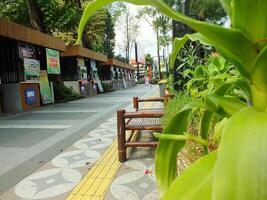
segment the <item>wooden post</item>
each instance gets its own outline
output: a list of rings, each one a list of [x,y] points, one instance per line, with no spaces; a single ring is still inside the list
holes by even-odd
[[[125,117],[124,119],[125,110],[118,110],[117,113],[117,129],[118,147],[118,153],[119,161],[122,162],[126,161],[127,160],[126,155],[126,149],[125,142],[126,144],[125,131]]]
[[[135,110],[136,108],[136,112],[139,108],[138,99],[138,97],[133,97],[133,106]]]

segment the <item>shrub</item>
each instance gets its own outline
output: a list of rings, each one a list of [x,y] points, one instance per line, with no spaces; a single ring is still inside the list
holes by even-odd
[[[113,81],[109,80],[111,81],[102,81],[103,90],[106,92],[110,92],[113,91]]]
[[[55,80],[54,85],[55,101],[58,102],[65,102],[75,100],[81,98],[83,98],[72,88],[67,87],[60,81],[56,81]]]

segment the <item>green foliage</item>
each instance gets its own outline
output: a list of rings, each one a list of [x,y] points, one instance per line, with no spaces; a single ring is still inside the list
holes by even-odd
[[[267,15],[265,11],[267,7],[267,0],[221,0],[222,4],[230,18],[232,27],[227,28],[196,20],[179,13],[170,8],[163,0],[123,0],[138,5],[149,5],[153,6],[166,15],[174,19],[183,22],[200,33],[192,35],[187,35],[181,40],[184,44],[187,39],[198,40],[215,47],[225,59],[231,62],[239,71],[243,80],[239,80],[229,83],[223,83],[206,95],[189,103],[179,110],[167,123],[162,134],[155,134],[160,140],[156,152],[156,176],[163,199],[203,199],[220,200],[224,199],[235,200],[249,200],[253,199],[262,200],[267,199],[267,180],[265,163],[267,159],[266,155],[267,139],[267,80],[265,75],[266,65],[267,45],[265,39],[267,35]],[[176,178],[176,164],[177,154],[184,146],[187,140],[193,141],[202,145],[207,149],[213,144],[208,139],[209,124],[213,122],[214,116],[218,116],[220,128],[216,128],[215,136],[219,142],[218,150],[214,153],[208,152],[206,156],[191,165],[180,177]],[[196,110],[207,111],[201,124],[203,132],[197,136],[187,133],[190,114]],[[95,0],[88,5],[81,19],[79,33],[79,40],[85,24],[91,14],[101,7],[114,1]],[[251,105],[245,103],[229,93],[232,86],[238,86],[245,94],[249,94]],[[175,44],[182,46],[179,41]]]
[[[109,92],[113,91],[113,81],[102,81],[102,85],[105,92]]]
[[[54,84],[55,100],[57,102],[65,102],[70,101],[81,98],[81,96],[76,92],[75,92],[73,88],[66,87],[61,81],[55,81]]]
[[[153,62],[153,56],[152,58],[151,54],[145,54],[145,63],[148,67],[148,65],[153,65],[154,60]]]
[[[39,17],[43,23],[45,32],[65,41],[66,45],[73,45],[75,42],[77,34],[76,31],[78,23],[82,13],[82,9],[77,1],[69,0],[64,1],[60,0],[33,0],[36,6],[36,9],[40,10]],[[122,13],[123,8],[119,8],[120,3],[119,5],[115,5],[109,8],[104,8],[100,10],[94,15],[92,16],[87,24],[87,34],[91,48],[92,50],[108,55],[108,57],[113,58],[114,56],[115,39],[115,35],[114,24],[116,20],[115,18],[119,16],[120,10]],[[0,2],[1,9],[0,12],[0,17],[6,18],[10,20],[27,26],[31,26],[31,19],[29,15],[29,11],[25,0],[4,0]],[[112,12],[114,16],[111,15]]]
[[[76,3],[72,1],[66,1],[63,5],[57,0],[37,0],[37,5],[40,9],[41,10],[44,17],[43,18],[46,29],[50,32],[54,30],[67,31],[75,30],[78,20],[80,17],[82,10],[78,8]]]
[[[35,0],[36,5],[38,9],[40,9],[41,13],[41,17],[45,26],[46,32],[51,33],[54,31],[68,31],[75,30],[75,28],[78,24],[79,19],[82,13],[82,9],[78,8],[75,2],[68,0],[63,3],[59,0]],[[0,12],[0,17],[8,18],[9,20],[25,25],[30,26],[30,17],[29,17],[27,5],[25,0],[17,0],[19,1],[11,0],[5,0],[0,2],[1,9]]]
[[[174,78],[173,74],[170,74],[168,77],[166,84],[166,88],[169,92],[171,94],[175,94],[176,92],[175,88],[174,87],[175,82],[174,84]]]
[[[163,121],[164,127],[166,126],[179,110],[181,110],[184,106],[190,102],[191,102],[191,100],[188,94],[183,92],[179,92],[181,93],[177,93],[172,99],[171,98],[165,106],[164,109],[164,114]]]
[[[150,82],[152,84],[158,84],[159,80],[160,81],[158,77],[154,77],[156,78],[152,78]]]
[[[190,3],[190,14],[194,14],[198,16],[199,19],[213,22],[218,23],[220,23],[222,19],[226,17],[226,13],[225,11],[218,0],[191,0]]]
[[[233,82],[239,79],[239,73],[235,70],[234,66],[227,62],[224,58],[220,56],[215,54],[210,56],[209,57],[205,65],[198,64],[196,65],[191,65],[192,67],[188,69],[184,69],[182,73],[183,77],[188,80],[185,84],[185,87],[187,91],[194,99],[208,94],[213,92],[217,88],[218,88],[224,84],[229,82]]]
[[[0,8],[1,6],[0,13],[0,18],[7,18],[8,20],[23,24],[23,25],[30,26],[29,17],[27,8],[26,4],[24,0],[1,0],[0,3]]]
[[[227,15],[223,7],[220,3],[220,0],[189,0],[189,13],[187,13],[191,16],[197,16],[197,18],[203,21],[208,21],[214,23],[220,23],[226,19],[226,15]],[[182,0],[164,0],[168,5],[172,7],[176,10],[182,12],[183,7],[182,2]]]
[[[120,54],[118,55],[116,55],[115,58],[116,59],[122,62],[126,63],[127,61],[125,57]]]
[[[91,16],[87,24],[87,34],[92,50],[108,55],[109,59],[114,57],[114,52],[113,52],[115,45],[115,39],[114,22],[112,21],[112,17],[108,10],[106,9],[99,9],[95,14]]]
[[[191,79],[191,78],[190,74],[188,77],[188,73],[192,72],[196,70],[197,66],[202,65],[206,63],[206,55],[208,52],[205,47],[205,46],[197,42],[187,43],[182,48],[182,45],[187,41],[186,37],[185,40],[175,40],[175,43],[179,42],[180,44],[180,49],[179,47],[178,49],[179,45],[177,45],[175,51],[180,51],[178,58],[176,58],[175,54],[171,54],[175,56],[170,56],[170,61],[172,69],[175,62],[177,60],[178,60],[179,66],[176,67],[176,72],[179,76],[179,80],[175,83],[178,87],[182,89],[184,88],[187,81]]]

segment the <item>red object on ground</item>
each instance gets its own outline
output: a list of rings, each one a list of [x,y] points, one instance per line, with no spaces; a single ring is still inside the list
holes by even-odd
[[[146,169],[145,172],[145,174],[151,174],[152,172],[152,170],[150,170]]]

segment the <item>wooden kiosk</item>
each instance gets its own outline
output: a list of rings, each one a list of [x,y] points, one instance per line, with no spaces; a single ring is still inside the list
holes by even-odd
[[[71,47],[67,47],[65,52],[61,52],[61,60],[62,78],[65,86],[71,87],[78,93],[82,96],[91,96],[96,94],[96,85],[101,92],[102,87],[101,83],[96,66],[99,63],[107,63],[107,56],[93,51],[80,46],[73,46]]]
[[[29,28],[6,20],[0,19],[0,97],[1,110],[5,112],[16,112],[32,108],[39,107],[41,103],[40,97],[42,97],[42,103],[53,103],[53,88],[51,88],[50,76],[59,75],[60,71],[59,56],[57,60],[58,51],[64,51],[65,47],[64,42],[53,37]]]
[[[126,63],[124,63],[116,59],[108,59],[108,62],[102,66],[102,71],[106,70],[105,71],[107,75],[109,71],[109,75],[105,81],[111,81],[113,85],[113,90],[118,90],[126,88],[133,87],[135,84],[134,78],[134,74],[136,69],[132,66]]]

